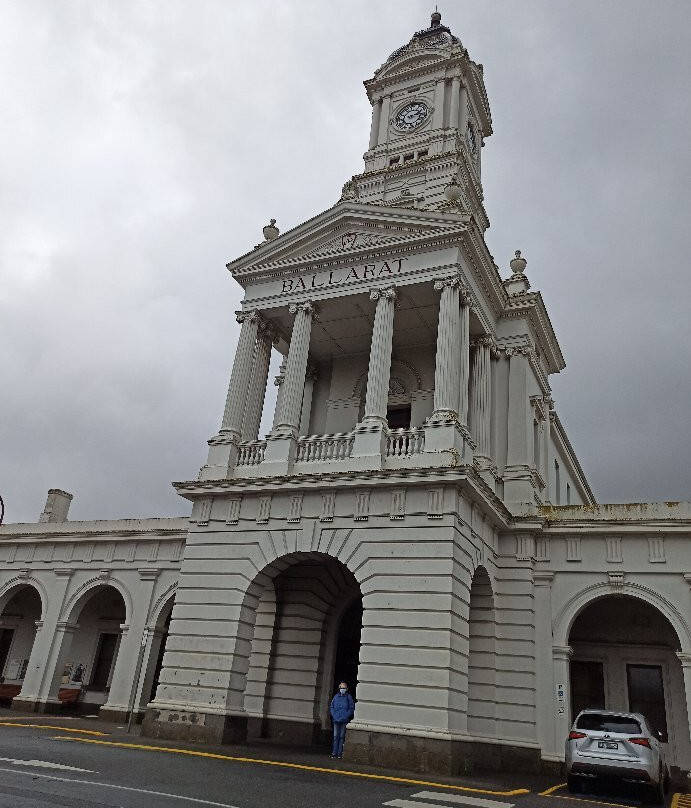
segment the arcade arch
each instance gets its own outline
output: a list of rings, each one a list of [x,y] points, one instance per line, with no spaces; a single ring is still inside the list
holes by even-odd
[[[678,654],[681,649],[680,637],[668,618],[650,603],[627,594],[618,595],[610,594],[590,602],[578,613],[571,626],[567,641],[572,650],[570,665],[570,705],[572,718],[582,709],[590,707],[644,713],[655,729],[668,736],[668,757],[674,766],[691,760],[691,745],[683,671]]]
[[[29,660],[36,636],[37,626],[42,617],[42,601],[39,591],[31,584],[20,584],[7,592],[3,598],[4,604],[0,613],[0,703],[8,706],[12,699],[19,694],[28,668]]]
[[[496,727],[496,623],[494,598],[490,579],[485,567],[478,567],[474,573],[470,593],[469,624],[468,698],[467,715],[468,734],[482,736],[494,736]]]

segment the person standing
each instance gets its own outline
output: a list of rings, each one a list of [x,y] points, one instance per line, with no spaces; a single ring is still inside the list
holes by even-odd
[[[330,756],[331,759],[342,759],[344,742],[347,724],[354,718],[354,702],[352,696],[348,693],[347,682],[341,682],[339,686],[339,692],[335,694],[331,702],[330,708],[330,712],[333,723],[333,743],[332,752]]]

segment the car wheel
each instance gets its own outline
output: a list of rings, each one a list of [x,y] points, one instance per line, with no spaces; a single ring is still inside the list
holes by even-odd
[[[568,791],[572,794],[577,794],[581,792],[581,782],[579,778],[572,775],[567,775],[567,787]]]

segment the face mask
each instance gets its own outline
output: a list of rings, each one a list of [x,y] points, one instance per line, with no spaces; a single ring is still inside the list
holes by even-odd
[[[347,689],[345,688],[340,688],[339,691],[341,694],[345,694],[347,691]]]

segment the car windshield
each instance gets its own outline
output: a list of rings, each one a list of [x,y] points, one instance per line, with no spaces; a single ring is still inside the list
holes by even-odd
[[[594,713],[585,713],[578,717],[576,727],[577,729],[627,734],[641,734],[641,729],[640,724],[632,717],[613,715]]]

